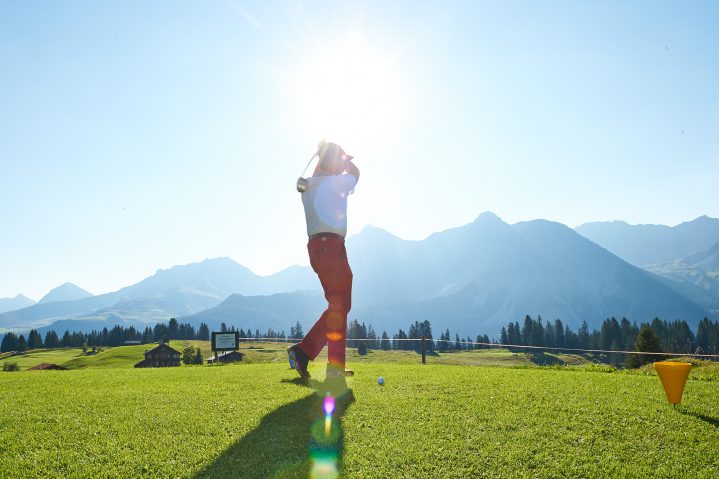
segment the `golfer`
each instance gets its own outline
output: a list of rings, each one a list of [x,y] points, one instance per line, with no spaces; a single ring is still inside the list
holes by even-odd
[[[347,229],[347,198],[354,190],[360,175],[359,170],[340,146],[332,143],[321,142],[318,149],[319,160],[314,172],[300,188],[304,209],[309,240],[307,246],[311,265],[322,285],[328,306],[301,342],[288,348],[289,363],[305,379],[310,377],[307,367],[309,360],[314,360],[327,343],[328,355],[327,376],[353,376],[353,371],[345,369],[347,315],[351,308],[352,272],[349,266],[344,242]]]

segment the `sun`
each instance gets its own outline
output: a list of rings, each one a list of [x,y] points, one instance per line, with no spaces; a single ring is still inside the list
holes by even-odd
[[[387,54],[383,55],[366,44],[357,33],[335,43],[331,48],[323,49],[314,56],[308,59],[292,79],[292,92],[299,126],[310,138],[324,139],[365,149],[371,149],[379,146],[398,132],[406,111],[406,90],[403,86],[395,64]]]

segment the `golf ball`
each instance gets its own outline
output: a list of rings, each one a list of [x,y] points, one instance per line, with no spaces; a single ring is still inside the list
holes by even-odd
[[[384,385],[384,383],[385,381],[383,377],[378,377],[377,381],[379,385]]]

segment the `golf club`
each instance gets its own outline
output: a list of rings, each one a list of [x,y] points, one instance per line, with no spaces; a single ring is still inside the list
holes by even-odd
[[[296,187],[297,191],[301,193],[307,190],[308,186],[308,181],[304,177],[305,172],[315,157],[317,157],[322,148],[326,144],[323,139],[318,145],[318,149],[313,155],[308,162],[297,181]]]

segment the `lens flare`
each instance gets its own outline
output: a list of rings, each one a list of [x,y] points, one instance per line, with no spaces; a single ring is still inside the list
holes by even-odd
[[[333,412],[335,408],[335,398],[332,396],[328,394],[325,398],[323,404],[323,409],[326,415],[330,416]]]
[[[339,477],[339,473],[337,467],[337,462],[335,458],[315,458],[310,472],[310,479],[334,479]]]
[[[328,436],[330,435],[331,431],[331,415],[327,415],[325,418],[325,435]]]
[[[334,330],[340,330],[344,329],[345,322],[345,318],[341,311],[336,311],[332,310],[334,303],[330,302],[329,304],[330,310],[326,318],[326,324],[329,329]]]

